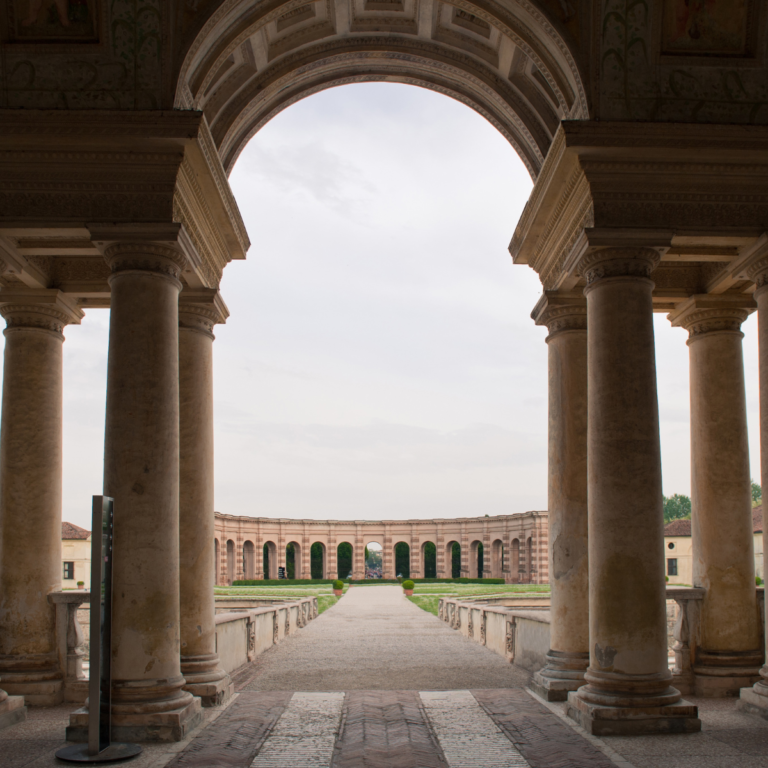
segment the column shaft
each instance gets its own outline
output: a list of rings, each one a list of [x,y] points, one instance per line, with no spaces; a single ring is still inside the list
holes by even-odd
[[[549,533],[548,542],[551,630],[550,648],[545,668],[535,675],[533,683],[541,695],[551,701],[566,700],[568,691],[576,690],[584,683],[584,673],[589,661],[589,596],[587,476],[587,349],[586,303],[558,304],[556,298],[544,296],[533,315],[538,324],[546,324],[550,332],[547,338],[549,371],[548,384],[549,395],[548,516]]]
[[[736,695],[739,689],[755,682],[762,662],[756,598],[749,459],[741,324],[749,314],[749,309],[738,305],[739,298],[702,296],[692,298],[671,315],[673,325],[683,326],[689,331],[691,428],[693,586],[705,589],[700,618],[700,644],[696,652],[694,669],[696,695],[713,696]],[[746,297],[740,304],[752,304]]]
[[[200,700],[183,690],[185,682],[180,670],[179,601],[179,370],[178,321],[179,273],[185,257],[172,246],[144,243],[122,243],[108,247],[105,255],[110,266],[111,305],[105,435],[104,493],[114,498],[114,540],[112,646],[112,738],[122,741],[178,741],[201,720]],[[72,715],[67,737],[71,740],[86,740],[88,715],[81,709]]]
[[[185,690],[201,698],[202,706],[217,706],[234,692],[229,677],[221,668],[216,650],[213,544],[215,522],[214,509],[213,395],[212,326],[219,319],[213,307],[188,305],[182,296],[179,319],[179,387],[180,455],[179,547],[181,671],[186,681]]]
[[[590,665],[585,675],[586,685],[569,695],[568,713],[594,734],[700,730],[696,708],[680,702],[680,693],[670,686],[671,677],[667,662],[666,606],[663,567],[663,522],[660,445],[650,273],[659,259],[652,249],[605,249],[583,257],[582,272],[587,279],[588,337],[588,468]]]
[[[764,488],[768,488],[768,258],[758,258],[747,272],[757,285],[757,289],[754,294],[758,309],[759,369],[760,425],[761,471],[761,483]],[[766,611],[764,634],[765,641],[764,656],[765,662],[759,671],[760,679],[751,687],[742,688],[740,692],[739,708],[760,715],[768,720],[768,611]],[[762,538],[766,540],[765,531]]]
[[[63,673],[58,662],[54,606],[48,602],[47,595],[61,589],[62,420],[63,328],[68,322],[78,322],[83,313],[66,305],[57,291],[32,291],[15,295],[3,290],[0,311],[7,320],[0,434],[0,673],[5,691],[24,696],[27,704],[51,706],[63,701]]]

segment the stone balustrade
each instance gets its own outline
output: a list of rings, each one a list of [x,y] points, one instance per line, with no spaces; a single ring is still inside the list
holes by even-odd
[[[64,702],[84,703],[88,696],[88,677],[82,669],[86,654],[85,645],[85,635],[78,616],[79,609],[83,605],[89,606],[90,592],[81,590],[50,593],[48,599],[55,609],[56,641],[59,666],[64,674]]]
[[[550,644],[550,611],[530,606],[509,607],[505,598],[489,598],[472,601],[454,598],[440,598],[437,616],[470,639],[484,645],[513,663],[531,671],[537,671],[546,665]],[[676,604],[674,628],[668,649],[674,654],[673,685],[684,694],[695,694],[695,677],[696,655],[701,635],[700,612],[706,590],[698,588],[669,587],[666,591],[666,600]],[[764,587],[756,589],[760,626],[765,626],[765,606]]]
[[[318,615],[317,597],[310,597],[249,609],[234,610],[216,615],[216,650],[221,660],[222,669],[229,673],[254,660],[257,655],[305,626]],[[83,663],[87,658],[85,629],[78,617],[79,610],[83,605],[88,606],[91,592],[78,590],[51,593],[47,599],[55,608],[57,648],[60,668],[64,674],[64,702],[84,703],[88,696],[88,676],[83,668]]]

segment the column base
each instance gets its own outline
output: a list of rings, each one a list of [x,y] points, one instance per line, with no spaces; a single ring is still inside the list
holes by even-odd
[[[202,707],[212,707],[220,705],[231,697],[234,692],[234,686],[228,674],[219,667],[220,661],[218,655],[214,653],[194,656],[180,656],[180,668],[186,682],[182,689],[201,699]]]
[[[693,668],[695,695],[708,698],[738,697],[741,689],[750,687],[760,680],[760,669],[763,663],[763,654],[761,649],[747,652],[721,652],[705,651],[700,649],[697,653],[696,663]]]
[[[113,713],[111,737],[113,741],[134,743],[157,742],[177,742],[183,740],[202,720],[202,711],[200,698],[193,698],[190,702],[180,708],[164,712],[136,713]],[[77,710],[70,715],[70,724],[66,730],[66,741],[81,743],[88,741],[88,708],[84,707]]]
[[[548,662],[546,666],[534,674],[529,687],[546,701],[566,701],[569,692],[577,690],[585,684],[584,675],[589,662],[589,653],[577,654],[554,651],[550,649],[546,657]]]
[[[737,708],[742,711],[757,715],[768,720],[768,683],[761,681],[751,687],[741,688]]]
[[[218,706],[229,700],[234,694],[234,685],[228,675],[223,679],[215,683],[191,683],[184,686],[183,690],[187,691],[200,699],[202,707],[206,708]]]
[[[699,732],[701,728],[701,721],[698,717],[698,708],[688,702],[681,700],[673,704],[658,706],[612,706],[593,704],[583,700],[576,691],[568,694],[567,715],[581,726],[589,733],[596,736],[617,735],[631,735],[685,733]]]
[[[48,676],[37,673],[26,674],[22,672],[11,673],[6,672],[2,673],[2,687],[11,696],[22,696],[27,706],[55,706],[64,702],[64,683],[59,672],[55,672]]]
[[[20,696],[8,696],[0,702],[0,729],[2,729],[26,720],[27,714],[24,697]]]

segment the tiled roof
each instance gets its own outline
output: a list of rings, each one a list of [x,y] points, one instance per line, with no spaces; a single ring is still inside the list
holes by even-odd
[[[675,520],[667,524],[664,529],[664,533],[665,537],[682,536],[691,536],[691,519]],[[752,508],[753,529],[753,533],[763,533],[763,520],[762,505]]]
[[[664,531],[664,536],[691,536],[691,519],[679,519],[672,521],[665,526]]]
[[[85,540],[90,536],[91,532],[71,523],[66,522],[62,522],[62,539],[73,540]]]

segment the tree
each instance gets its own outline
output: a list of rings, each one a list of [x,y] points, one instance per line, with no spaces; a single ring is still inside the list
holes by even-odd
[[[689,497],[681,494],[675,494],[670,497],[663,496],[664,522],[666,524],[677,519],[690,519],[691,513],[691,501]]]
[[[751,480],[751,487],[752,503],[753,507],[762,504],[762,489],[760,485]]]
[[[367,546],[365,546],[364,551],[364,558],[367,564],[370,558],[370,555],[369,550]]]
[[[323,579],[323,545],[319,542],[315,542],[310,549],[310,574],[312,579]]]

